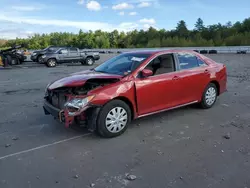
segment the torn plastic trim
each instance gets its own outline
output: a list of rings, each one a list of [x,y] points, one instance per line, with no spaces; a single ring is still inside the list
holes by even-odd
[[[61,110],[59,114],[60,122],[64,123],[66,128],[67,128],[74,122],[75,118],[76,117],[78,116],[89,108],[89,106],[85,106],[85,107],[81,109],[81,110],[74,114],[73,115],[71,114],[70,113],[67,109]]]
[[[65,109],[60,111],[60,113],[63,115],[59,115],[60,119],[61,122],[64,123],[66,128],[68,128],[74,122],[76,117],[80,116],[84,113],[87,113],[85,114],[87,125],[87,127],[89,131],[93,131],[96,130],[97,124],[97,120],[100,109],[101,109],[101,105],[94,105],[90,103],[85,107],[83,108],[78,112],[72,116],[70,116],[68,110]]]

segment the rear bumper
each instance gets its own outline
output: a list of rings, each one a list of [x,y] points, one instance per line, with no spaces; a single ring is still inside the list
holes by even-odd
[[[40,63],[46,63],[47,62],[47,58],[42,58]]]
[[[93,56],[96,61],[100,59],[100,55],[95,55]]]
[[[26,56],[22,56],[20,57],[19,58],[20,61],[24,61],[28,58]]]
[[[37,56],[32,56],[29,58],[33,61],[36,61],[37,60]]]

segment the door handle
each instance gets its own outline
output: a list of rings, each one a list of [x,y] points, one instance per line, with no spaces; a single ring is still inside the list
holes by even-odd
[[[174,80],[179,80],[181,78],[179,76],[175,76],[171,79]]]

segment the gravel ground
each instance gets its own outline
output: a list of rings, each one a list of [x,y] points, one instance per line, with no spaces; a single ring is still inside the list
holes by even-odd
[[[212,109],[203,110],[190,106],[140,119],[133,122],[128,130],[122,136],[111,139],[103,139],[80,128],[76,129],[67,129],[57,122],[50,116],[45,116],[42,109],[42,105],[44,90],[48,82],[70,73],[89,68],[85,66],[60,66],[50,69],[43,66],[32,68],[32,63],[25,63],[22,69],[0,70],[0,188],[7,188],[57,188],[83,188],[87,187],[104,188],[164,188],[170,187],[187,188],[203,188],[207,187],[226,188],[243,188],[250,187],[250,96],[250,55],[222,54],[209,55],[212,59],[226,63],[228,70],[228,92],[222,95]],[[103,55],[99,64],[110,55]]]

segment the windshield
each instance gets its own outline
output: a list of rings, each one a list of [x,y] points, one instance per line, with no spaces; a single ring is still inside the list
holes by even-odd
[[[55,47],[51,47],[46,51],[51,52],[55,52],[61,48]]]
[[[151,54],[141,53],[128,53],[126,54],[122,54],[115,57],[105,62],[94,69],[96,72],[100,72],[112,74],[124,75],[128,75],[141,65]]]
[[[50,48],[52,47],[49,46],[43,49],[43,51],[45,51]]]
[[[55,52],[59,49],[61,48],[57,47],[50,46],[42,50],[44,51],[51,52]]]

